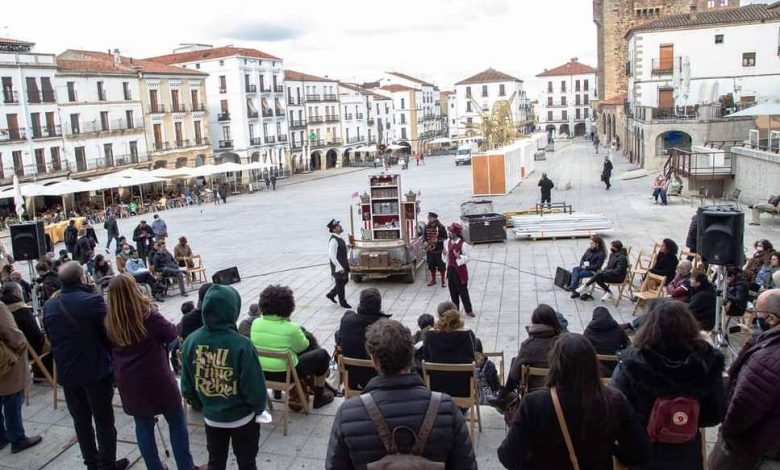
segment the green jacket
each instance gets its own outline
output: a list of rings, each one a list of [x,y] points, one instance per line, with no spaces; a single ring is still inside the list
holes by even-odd
[[[237,332],[236,325],[241,305],[240,295],[231,287],[214,284],[206,293],[201,308],[204,325],[188,336],[182,347],[181,394],[191,403],[202,406],[204,417],[211,421],[227,423],[241,419],[253,412],[259,414],[265,409],[267,396],[264,374],[258,362],[255,348],[248,339]]]
[[[251,340],[256,348],[276,352],[293,352],[293,367],[298,365],[298,354],[305,350],[309,347],[309,342],[299,325],[286,318],[272,315],[264,315],[253,322],[251,330]],[[277,359],[261,357],[260,363],[264,371],[273,372],[284,372],[286,369],[284,361]]]

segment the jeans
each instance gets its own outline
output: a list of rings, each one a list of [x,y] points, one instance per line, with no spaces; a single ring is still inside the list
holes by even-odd
[[[232,446],[239,470],[257,470],[256,459],[259,447],[260,426],[253,418],[250,422],[238,428],[218,428],[205,425],[206,438],[209,457],[208,466],[209,470],[225,470],[228,456],[228,448],[232,439]]]
[[[24,392],[23,390],[11,395],[0,396],[0,442],[9,442],[13,444],[24,441],[26,438],[22,420],[22,405],[24,401]]]
[[[114,389],[111,376],[106,377],[94,383],[78,387],[63,387],[66,403],[73,420],[76,433],[85,466],[89,469],[113,469],[116,462],[116,437],[117,433],[114,424],[114,414],[112,404]],[[93,418],[95,425],[93,429]],[[97,446],[95,441],[97,436]]]
[[[110,247],[112,240],[116,240],[116,246],[119,247],[119,239],[117,234],[108,234],[107,239],[106,250]]]
[[[655,188],[652,195],[656,202],[658,201],[659,195],[663,204],[666,205],[667,203],[667,191],[661,188]]]
[[[468,291],[467,284],[462,283],[456,270],[451,267],[447,267],[447,276],[449,292],[451,297],[451,301],[457,306],[460,307],[460,299],[463,303],[464,311],[468,313],[473,313],[472,305],[470,300],[470,296]]]
[[[570,286],[569,286],[572,290],[578,287],[581,280],[595,275],[594,271],[577,267],[573,267],[571,273],[571,277]]]
[[[191,470],[194,466],[193,460],[190,454],[188,432],[183,408],[180,404],[176,409],[163,414],[168,424],[171,446],[176,465],[179,470]],[[148,470],[159,470],[163,468],[159,455],[155,435],[156,417],[142,416],[134,416],[135,430],[139,449]]]
[[[163,277],[177,277],[180,292],[183,296],[185,294],[184,279],[184,273],[178,268],[174,269],[174,268],[165,267],[162,272]]]

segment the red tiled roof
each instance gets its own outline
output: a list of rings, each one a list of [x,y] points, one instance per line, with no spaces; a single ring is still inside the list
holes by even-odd
[[[391,85],[386,85],[379,88],[390,92],[415,91],[415,89],[413,88],[402,85],[396,84],[389,84]]]
[[[209,48],[186,52],[165,55],[147,58],[152,61],[170,65],[228,57],[237,56],[249,57],[263,59],[282,60],[279,58],[256,49],[235,47],[231,46],[222,46],[224,47]]]
[[[690,13],[672,15],[634,27],[627,32],[625,38],[636,32],[641,31],[679,29],[687,29],[730,24],[745,24],[776,20],[780,20],[780,9],[776,3],[771,5],[761,4],[752,4],[741,7],[699,12],[694,16]]]
[[[70,72],[132,75],[139,72],[150,74],[186,75],[207,76],[205,73],[195,70],[167,65],[143,59],[137,59],[120,56],[120,63],[115,65],[113,55],[104,52],[73,50],[67,50],[57,56],[57,66],[60,71]]]
[[[332,82],[336,82],[336,80],[329,79],[300,72],[294,71],[289,69],[285,69],[284,72],[285,76],[285,80],[298,81],[317,81]]]
[[[623,105],[627,97],[627,93],[620,93],[609,98],[599,103],[603,106]]]
[[[502,82],[513,81],[518,81],[523,82],[520,79],[496,70],[492,68],[489,68],[481,72],[456,83],[456,85],[460,85],[484,83]]]
[[[0,37],[0,44],[15,45],[26,45],[31,46],[35,44],[35,43],[27,41],[10,38],[4,37]]]
[[[536,76],[539,77],[569,75],[573,75],[597,73],[597,69],[579,62],[575,59],[574,59],[567,63],[549,70],[546,70]]]
[[[424,81],[410,76],[399,72],[385,72],[387,73],[403,79],[404,79],[420,84],[428,86],[433,86],[433,84]]]

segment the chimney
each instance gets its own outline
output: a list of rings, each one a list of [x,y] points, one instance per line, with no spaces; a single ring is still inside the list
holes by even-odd
[[[574,57],[569,61],[574,62],[576,62],[578,59],[578,57]]]
[[[690,16],[691,20],[695,22],[697,19],[698,8],[696,4],[694,3],[690,5]]]
[[[121,59],[120,52],[118,49],[114,49],[113,52],[113,61],[115,66],[117,66],[121,64]]]

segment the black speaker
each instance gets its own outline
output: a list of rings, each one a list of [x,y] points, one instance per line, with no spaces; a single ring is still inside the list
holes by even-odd
[[[743,245],[744,231],[744,213],[732,205],[700,206],[697,212],[698,221],[697,232],[697,250],[704,263],[726,266],[742,265],[744,261]]]
[[[14,260],[23,261],[42,259],[46,253],[46,239],[43,222],[39,221],[10,225],[10,235],[12,246]]]
[[[225,269],[216,272],[212,277],[212,282],[216,284],[228,285],[240,282],[241,280],[237,267],[233,267]]]

